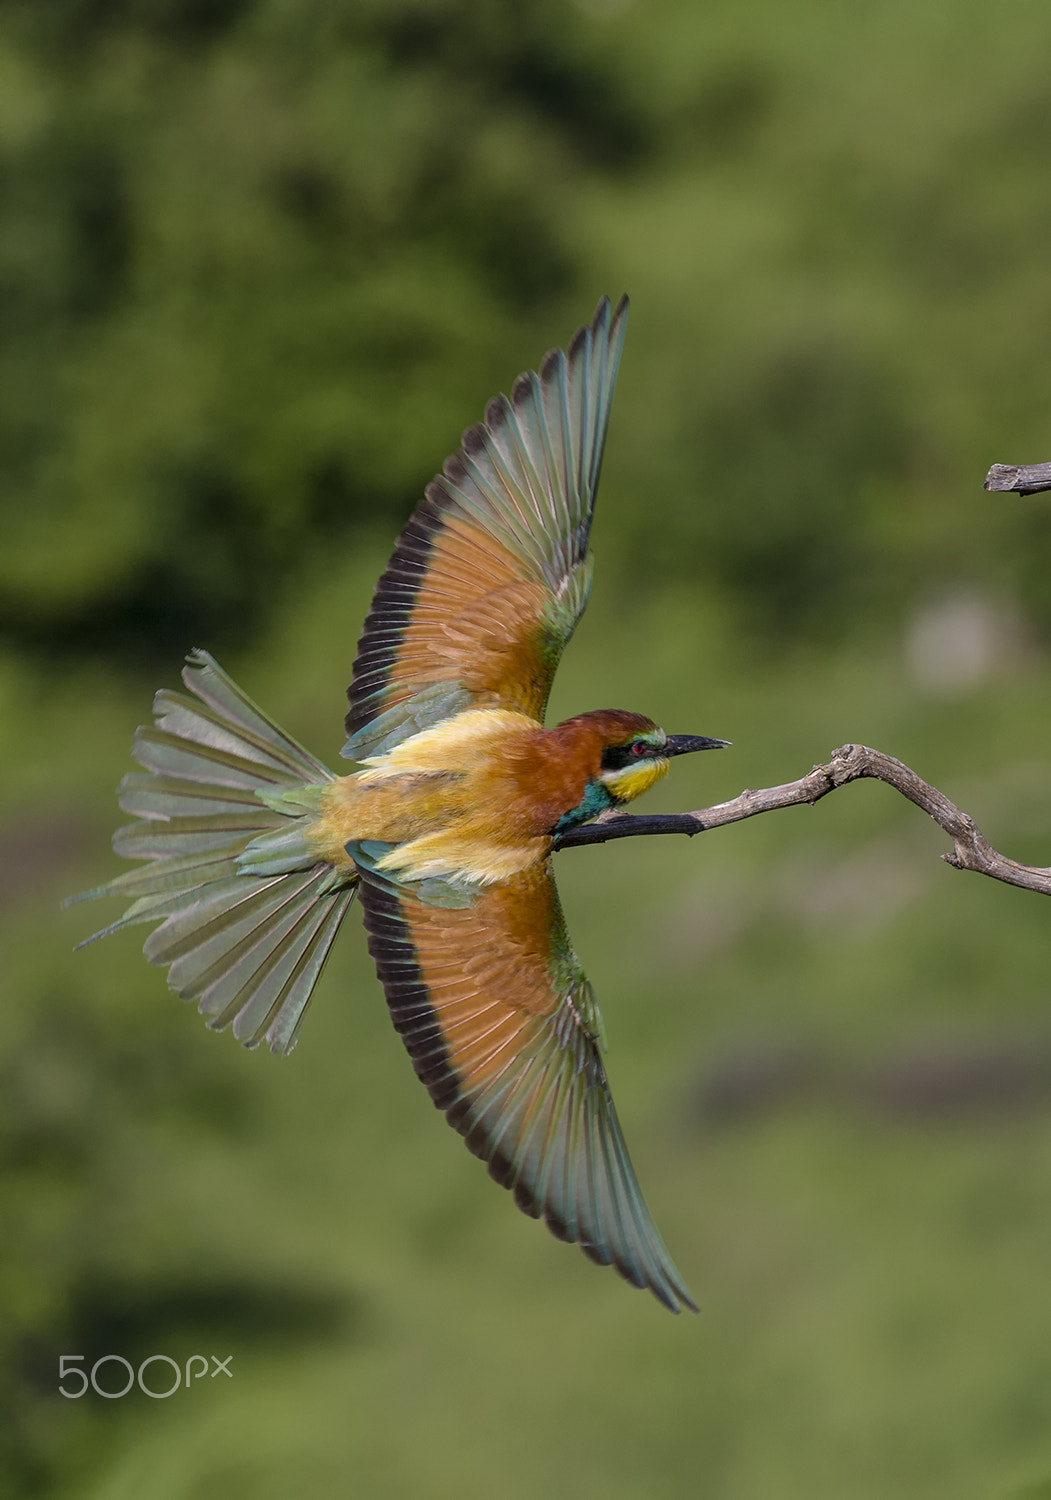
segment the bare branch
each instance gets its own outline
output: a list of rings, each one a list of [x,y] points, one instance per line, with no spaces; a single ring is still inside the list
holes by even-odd
[[[880,779],[926,812],[953,841],[953,850],[940,856],[949,864],[1037,892],[1051,895],[1051,868],[1024,866],[996,852],[968,815],[899,760],[868,747],[848,744],[834,751],[828,764],[814,767],[810,773],[796,781],[766,789],[747,790],[729,802],[689,813],[645,816],[610,811],[593,823],[570,830],[556,838],[554,848],[563,849],[626,837],[678,833],[689,836],[773,810],[801,804],[813,804],[838,787],[862,778]]]
[[[1016,491],[1024,496],[1041,491],[1051,489],[1051,462],[1032,465],[1019,465],[995,464],[990,467],[983,486],[986,491]]]

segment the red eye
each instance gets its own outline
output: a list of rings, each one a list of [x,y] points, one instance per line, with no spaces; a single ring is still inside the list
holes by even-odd
[[[642,740],[634,742],[631,746],[631,754],[641,757],[647,753],[648,747]]]

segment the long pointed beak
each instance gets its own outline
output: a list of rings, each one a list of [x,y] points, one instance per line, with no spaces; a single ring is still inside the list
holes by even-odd
[[[728,747],[733,742],[704,736],[688,735],[668,735],[661,753],[667,757],[704,750]]]

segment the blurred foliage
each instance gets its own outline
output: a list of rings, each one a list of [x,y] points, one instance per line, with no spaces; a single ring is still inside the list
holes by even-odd
[[[844,789],[813,813],[760,819],[699,841],[637,840],[559,859],[571,930],[605,1007],[617,1101],[655,1214],[703,1312],[677,1321],[525,1222],[434,1115],[393,1034],[359,932],[341,941],[292,1062],[245,1054],[174,1005],[128,935],[72,955],[91,918],[54,916],[60,897],[106,877],[112,796],[134,727],[189,645],[210,646],[290,730],[333,761],[355,634],[398,525],[483,402],[622,288],[634,302],[596,525],[596,596],[556,682],[554,714],[624,703],[669,726],[733,738],[734,750],[677,768],[651,805],[689,807],[800,774],[848,736],[896,753],[957,798],[1006,853],[1048,864],[1051,504],[981,493],[988,463],[1049,457],[1051,14],[1035,0],[894,0],[868,9],[786,0],[352,0],[0,0],[0,887],[5,1003],[0,1009],[0,1492],[28,1500],[240,1500],[303,1494],[669,1497],[960,1500],[1045,1494],[1051,1469],[1051,1101],[1047,1098],[1049,929],[1043,901],[946,870],[937,834],[881,787]],[[156,1401],[58,1397],[59,1355],[230,1353],[237,1378]]]
[[[467,415],[475,412],[514,329],[577,288],[576,267],[560,226],[560,205],[587,171],[616,171],[646,155],[646,123],[579,32],[554,24],[559,6],[354,4],[154,3],[0,7],[0,64],[5,70],[1,290],[5,368],[4,497],[3,626],[14,639],[58,648],[172,656],[195,631],[217,641],[250,637],[275,586],[292,586],[305,555],[371,521],[398,524]]]
[[[831,617],[877,618],[905,579],[940,568],[969,574],[975,552],[946,539],[935,499],[972,487],[988,451],[960,441],[961,422],[994,438],[1005,399],[973,403],[1048,318],[1039,252],[1051,207],[1039,143],[1051,141],[1042,81],[1014,59],[958,106],[965,68],[978,58],[988,14],[975,10],[972,60],[958,36],[933,80],[891,47],[875,19],[809,32],[808,13],[739,31],[717,9],[703,22],[688,6],[666,3],[644,21],[630,4],[501,0],[221,0],[58,0],[47,6],[8,0],[0,6],[0,342],[2,522],[0,629],[17,644],[160,664],[194,638],[220,646],[252,639],[276,592],[295,591],[313,554],[380,524],[389,534],[487,395],[587,314],[597,292],[630,284],[653,345],[631,353],[659,409],[618,416],[648,486],[662,479],[661,524],[619,527],[638,578],[705,577],[767,641],[820,631]],[[1017,561],[1040,521],[1003,511],[982,523],[987,555],[1047,629],[1051,602],[1043,574]],[[902,525],[920,502],[934,527]],[[929,325],[923,351],[912,346],[920,318]]]

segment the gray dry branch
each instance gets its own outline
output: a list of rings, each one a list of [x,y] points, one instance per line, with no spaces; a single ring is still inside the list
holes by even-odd
[[[895,758],[865,746],[848,744],[834,751],[828,764],[815,766],[809,774],[796,781],[760,790],[746,790],[731,801],[688,813],[646,816],[609,811],[595,822],[568,831],[555,839],[556,850],[635,836],[680,833],[690,836],[773,810],[801,804],[812,805],[838,787],[862,778],[880,779],[925,811],[952,840],[953,849],[940,857],[956,868],[983,874],[1015,886],[1051,895],[1051,868],[1027,867],[996,852],[971,819],[944,795]]]
[[[982,487],[987,491],[1016,492],[1022,495],[1028,495],[1051,489],[1051,463],[1042,463],[1031,465],[997,464],[991,466]]]

